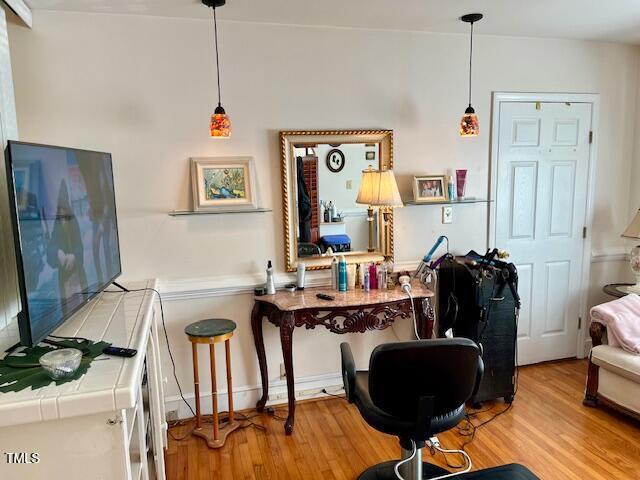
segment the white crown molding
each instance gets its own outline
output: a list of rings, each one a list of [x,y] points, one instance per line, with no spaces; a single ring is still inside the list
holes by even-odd
[[[30,29],[33,25],[33,18],[31,8],[22,0],[4,0],[4,2]]]

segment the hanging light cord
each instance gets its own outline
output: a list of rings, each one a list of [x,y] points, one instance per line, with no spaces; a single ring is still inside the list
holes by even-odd
[[[214,4],[213,8],[214,30],[214,41],[216,57],[217,86],[218,90],[218,106],[221,106],[221,99],[220,76],[219,60],[218,45],[217,21],[216,14],[216,8]]]
[[[473,45],[473,30],[474,22],[470,22],[471,24],[470,46],[470,50],[469,71],[469,94],[468,92],[469,100],[469,106],[471,106],[471,93],[472,71],[472,67]]]

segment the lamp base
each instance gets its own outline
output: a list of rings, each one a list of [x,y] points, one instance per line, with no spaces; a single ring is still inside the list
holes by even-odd
[[[627,287],[627,293],[633,293],[640,294],[640,245],[633,247],[630,253],[630,259],[629,263],[632,271],[636,278],[636,284],[632,286]]]

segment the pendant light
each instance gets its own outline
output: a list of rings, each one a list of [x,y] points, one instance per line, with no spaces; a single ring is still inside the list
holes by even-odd
[[[477,117],[474,109],[471,104],[472,74],[473,39],[473,27],[474,23],[482,19],[483,15],[479,13],[474,13],[462,16],[461,20],[466,23],[470,23],[470,48],[469,71],[469,95],[468,93],[469,104],[461,120],[459,134],[464,137],[475,136],[479,135],[479,126]]]
[[[216,14],[216,7],[224,6],[227,0],[202,0],[203,4],[213,9],[214,33],[214,41],[216,60],[217,86],[218,92],[218,105],[215,110],[210,119],[210,136],[213,138],[229,138],[231,135],[231,121],[221,103],[220,73],[218,47],[217,21]]]

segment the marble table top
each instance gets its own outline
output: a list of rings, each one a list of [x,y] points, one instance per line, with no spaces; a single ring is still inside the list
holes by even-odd
[[[388,303],[408,299],[407,295],[398,286],[392,290],[383,290],[377,289],[366,292],[362,289],[352,289],[345,292],[339,292],[329,287],[319,287],[307,288],[301,291],[290,292],[285,290],[278,291],[273,295],[256,296],[254,301],[270,303],[282,311],[292,311],[306,309],[328,309],[344,307],[355,307]],[[417,281],[413,281],[411,294],[413,298],[424,298],[433,297],[434,293]],[[336,297],[333,301],[322,300],[316,297],[319,292]]]

